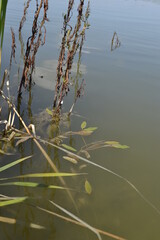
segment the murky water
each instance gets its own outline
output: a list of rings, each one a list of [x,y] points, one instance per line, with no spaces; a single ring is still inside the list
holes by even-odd
[[[100,140],[114,140],[131,147],[125,150],[109,148],[105,148],[91,152],[91,161],[98,163],[128,179],[140,190],[143,195],[160,210],[159,174],[160,166],[159,158],[160,154],[160,45],[160,33],[159,29],[160,19],[160,1],[138,0],[91,0],[91,10],[89,19],[90,27],[86,33],[86,38],[83,48],[81,62],[81,73],[86,83],[84,95],[76,103],[73,114],[70,120],[66,120],[60,125],[59,133],[70,130],[78,132],[82,121],[86,120],[88,126],[94,126],[98,127],[94,134],[85,138],[87,143]],[[81,171],[89,173],[87,177],[93,189],[91,196],[84,193],[84,186],[85,176],[66,180],[69,186],[78,189],[73,195],[79,210],[77,214],[66,193],[60,190],[23,188],[19,187],[1,187],[0,193],[12,196],[29,196],[33,198],[25,204],[20,204],[0,209],[0,215],[18,219],[19,223],[13,226],[8,224],[1,224],[1,239],[52,239],[56,240],[67,239],[96,239],[95,235],[89,231],[36,209],[33,205],[37,205],[53,211],[57,211],[46,199],[52,200],[74,213],[91,225],[131,240],[160,240],[160,215],[140,197],[134,189],[122,180],[111,174],[92,166],[88,166]],[[35,124],[39,136],[52,138],[56,134],[45,112],[45,108],[51,108],[53,103],[57,61],[59,53],[62,34],[61,30],[63,22],[62,13],[66,13],[67,1],[49,0],[48,17],[50,21],[45,24],[47,32],[45,45],[39,48],[36,58],[36,66],[33,78],[35,83],[30,94],[24,90],[20,104],[15,102],[26,122]],[[10,87],[11,95],[16,96],[17,90],[17,84],[20,80],[18,73],[18,67],[22,72],[23,60],[21,53],[21,48],[18,38],[18,27],[23,13],[24,1],[19,0],[15,1],[9,0],[7,10],[2,59],[2,72],[9,66],[11,39],[10,27],[14,28],[16,39],[16,63],[13,62],[10,78]],[[23,145],[19,145],[15,159],[19,156],[34,154],[33,159],[9,170],[1,177],[36,172],[50,172],[50,168],[34,144],[29,141]],[[75,166],[62,159],[62,152],[47,147],[47,152],[59,167],[60,171],[78,171],[82,162]],[[33,0],[28,11],[27,20],[22,31],[25,44],[31,30],[35,4]],[[65,142],[78,149],[83,145],[82,138],[73,136]],[[69,111],[74,99],[73,92],[66,97],[63,112]],[[111,42],[115,31],[121,43],[120,47],[111,51]],[[31,222],[44,226],[46,230],[39,230],[28,228]],[[40,179],[40,183],[51,184],[56,184],[59,180],[51,179]],[[1,156],[0,166],[11,161]],[[76,76],[76,58],[73,67],[73,76]],[[103,236],[103,240],[111,238]],[[15,124],[19,124],[17,119]]]

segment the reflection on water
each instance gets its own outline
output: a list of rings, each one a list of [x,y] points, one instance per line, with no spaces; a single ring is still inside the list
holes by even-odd
[[[114,32],[111,43],[111,51],[113,51],[121,46],[121,43],[116,32]]]
[[[55,87],[55,83],[54,80],[56,77],[56,70],[58,61],[56,60],[46,60],[42,62],[42,67],[38,66],[38,68],[37,66],[33,74],[33,79],[36,84],[37,85],[46,89],[51,90],[53,91]],[[87,70],[85,64],[75,63],[75,61],[72,66],[71,73],[72,71],[73,79],[74,77],[75,73],[77,77],[77,70],[78,72],[78,73],[83,75],[86,74]],[[77,64],[78,64],[78,68],[77,65]]]

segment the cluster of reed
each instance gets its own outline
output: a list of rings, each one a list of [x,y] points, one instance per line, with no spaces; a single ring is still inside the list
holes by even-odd
[[[32,75],[35,68],[35,57],[37,52],[40,45],[44,45],[45,41],[46,33],[45,22],[48,21],[47,15],[48,7],[48,0],[41,0],[39,4],[37,0],[36,3],[36,9],[32,26],[32,32],[31,36],[28,37],[26,45],[26,49],[24,59],[24,65],[21,80],[18,91],[18,95],[20,96],[22,92],[22,86],[27,87],[31,87],[32,81]],[[26,13],[29,6],[31,0],[28,0],[24,9],[24,13],[19,26],[19,33],[21,33],[24,23],[26,19]],[[40,14],[42,7],[43,9],[43,17],[41,21],[40,25],[38,25],[38,22]]]
[[[80,3],[77,10],[78,12],[77,21],[74,27],[74,28],[70,25],[70,21],[72,16],[72,11],[74,3],[74,0],[69,0],[67,13],[64,15],[63,30],[63,35],[61,44],[61,48],[58,61],[57,70],[56,84],[55,89],[55,93],[54,100],[53,104],[54,112],[59,114],[63,100],[64,96],[66,96],[70,89],[70,75],[74,57],[77,52],[78,51],[82,52],[82,48],[85,37],[85,32],[86,30],[89,26],[88,19],[90,12],[90,3],[89,1],[85,12],[84,7],[84,0],[80,0]]]

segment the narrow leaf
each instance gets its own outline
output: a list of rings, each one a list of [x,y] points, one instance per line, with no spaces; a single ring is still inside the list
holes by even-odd
[[[66,156],[63,156],[64,159],[74,164],[77,164],[78,163],[76,159]]]
[[[31,177],[30,178],[32,177],[34,178],[49,177],[71,177],[79,175],[82,175],[82,173],[36,173],[32,174],[29,174],[17,176],[21,178],[27,177]]]
[[[85,128],[84,131],[89,131],[93,132],[93,131],[97,130],[97,127],[88,127],[90,128]]]
[[[32,157],[33,156],[29,156],[22,158],[15,161],[0,168],[0,172],[1,172],[10,168],[28,159]]]
[[[30,223],[29,227],[35,229],[40,229],[38,230],[42,229],[45,229],[45,227],[34,223]]]
[[[112,145],[119,144],[119,142],[115,141],[107,141],[104,143],[110,144],[108,145]]]
[[[128,149],[130,147],[126,145],[116,144],[118,145],[114,145],[115,148],[124,149]]]
[[[0,222],[11,224],[15,224],[16,223],[16,219],[6,217],[0,216]]]
[[[26,200],[28,198],[26,197],[21,197],[23,198],[18,198],[10,200],[4,201],[0,201],[0,207],[1,207],[14,204],[20,203]]]
[[[7,182],[9,183],[4,183],[0,184],[0,186],[14,186],[27,187],[31,187],[35,188],[38,187],[42,188],[57,189],[61,189],[65,190],[64,189],[66,190],[67,188],[59,186],[51,185],[47,185],[39,183],[33,182]]]
[[[78,135],[83,136],[88,136],[92,134],[94,132],[92,131],[88,131],[87,129],[87,132],[85,128],[84,130],[78,132],[74,132]]]
[[[105,143],[111,146],[112,147],[122,149],[127,149],[130,147],[126,145],[122,145],[118,142],[114,141],[106,141]]]
[[[85,182],[85,189],[86,193],[91,194],[92,192],[92,188],[89,182],[88,181],[87,179]]]
[[[77,150],[72,147],[65,144],[62,144],[62,146],[68,150],[76,152]]]
[[[17,176],[12,177],[8,178],[1,178],[0,181],[9,180],[19,178],[36,178],[51,177],[70,177],[82,175],[87,174],[85,173],[35,173],[33,174],[28,174]]]

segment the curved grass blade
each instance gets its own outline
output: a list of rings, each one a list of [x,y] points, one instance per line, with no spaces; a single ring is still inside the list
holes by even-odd
[[[28,156],[23,158],[22,158],[15,161],[0,168],[0,172],[2,172],[20,163],[32,157],[33,156]]]
[[[26,197],[20,197],[22,198],[11,199],[13,200],[0,201],[0,207],[5,207],[3,206],[11,205],[23,202],[28,198]]]
[[[57,144],[50,143],[49,141],[41,140],[41,139],[39,140],[45,144],[47,143],[52,146],[68,154],[71,154],[69,155],[75,157],[84,162],[94,166],[103,170],[115,176],[123,181],[128,184],[131,188],[135,190],[140,197],[153,209],[158,213],[159,216],[160,214],[160,210],[151,202],[142,194],[140,190],[126,178],[109,169],[98,164],[90,161],[87,159],[83,157],[69,151],[61,147],[56,145]]]
[[[77,221],[59,214],[52,211],[50,211],[46,209],[42,208],[38,206],[34,206],[38,209],[42,211],[57,217],[68,222],[78,225],[82,227],[86,227],[83,224]],[[97,231],[98,232],[103,235],[106,236],[107,236],[113,239],[120,240],[125,240],[127,239],[118,236],[114,234],[110,233],[106,231],[104,231],[100,229],[95,228]]]
[[[96,234],[98,239],[101,240],[102,240],[102,239],[99,233],[95,228],[91,226],[87,223],[76,216],[70,212],[59,205],[53,202],[54,201],[48,201],[56,207],[56,208],[60,209],[60,210],[68,215],[74,219],[79,222],[94,233]]]

